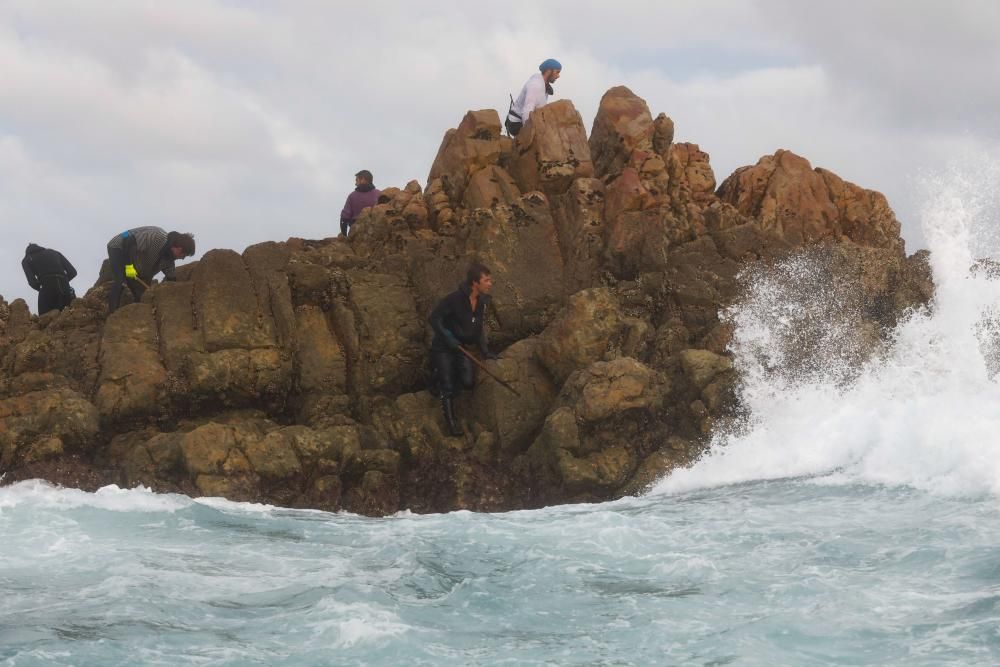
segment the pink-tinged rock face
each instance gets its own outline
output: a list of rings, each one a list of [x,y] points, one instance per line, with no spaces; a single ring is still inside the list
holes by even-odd
[[[722,183],[718,193],[722,200],[733,205],[741,213],[757,220],[763,228],[784,237],[790,244],[797,245],[824,240],[849,240],[860,244],[902,251],[902,241],[899,236],[900,226],[884,197],[879,193],[863,189],[821,169],[813,169],[808,161],[786,150],[780,150],[772,156],[764,156],[756,165],[740,168]]]
[[[501,144],[500,140],[501,126],[499,116],[494,109],[468,112],[457,129],[448,131],[445,136],[439,149],[428,176],[428,183],[440,178],[445,182],[449,196],[456,202],[461,202],[470,179],[477,171],[498,163],[501,152]]]
[[[628,87],[620,86],[611,89],[603,96],[594,122],[589,142],[596,176],[602,178],[619,173],[629,164],[632,153],[636,150],[653,152],[654,122],[645,101],[638,97]]]

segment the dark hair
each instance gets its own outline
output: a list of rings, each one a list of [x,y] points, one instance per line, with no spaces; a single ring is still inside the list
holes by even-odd
[[[491,275],[490,269],[483,264],[477,262],[470,265],[467,271],[466,278],[467,284],[470,288],[473,283],[477,282],[485,275]]]
[[[167,234],[168,247],[179,247],[183,249],[186,257],[195,255],[195,245],[194,236],[189,233],[181,233],[172,231]]]
[[[367,170],[361,170],[355,174],[356,177],[360,177],[366,180],[368,183],[373,184],[373,176],[371,172]]]

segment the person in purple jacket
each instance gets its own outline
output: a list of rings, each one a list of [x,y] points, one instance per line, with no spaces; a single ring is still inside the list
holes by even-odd
[[[349,233],[351,227],[363,210],[377,204],[381,193],[373,184],[373,174],[367,170],[361,170],[355,176],[356,190],[350,194],[341,213],[341,234],[346,237]]]

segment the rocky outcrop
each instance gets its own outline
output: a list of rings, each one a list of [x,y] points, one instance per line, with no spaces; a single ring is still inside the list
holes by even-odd
[[[36,476],[89,488],[105,483],[378,515],[399,511],[502,510],[552,503],[602,500],[638,492],[671,469],[692,461],[714,430],[740,418],[739,377],[729,352],[733,326],[719,314],[742,297],[745,277],[767,272],[784,258],[807,252],[825,281],[847,287],[840,304],[852,313],[859,364],[904,311],[932,297],[926,253],[905,257],[898,224],[884,199],[782,150],[732,174],[717,191],[709,157],[694,144],[675,142],[673,122],[622,86],[604,95],[589,136],[571,101],[558,101],[535,111],[515,141],[501,135],[495,110],[471,111],[445,135],[424,189],[416,182],[384,189],[380,203],[361,214],[348,239],[291,239],[234,250],[214,250],[178,271],[179,282],[155,285],[140,302],[106,315],[107,284],[100,283],[62,312],[34,318],[23,301],[0,302],[0,473],[3,483]],[[437,399],[427,391],[428,314],[440,297],[455,288],[472,259],[491,266],[496,289],[487,327],[500,358],[485,364],[507,387],[479,372],[475,388],[456,400],[462,437],[446,435]],[[806,343],[798,350],[804,365],[814,352]]]
[[[719,190],[719,198],[734,206],[742,214],[757,220],[763,229],[776,232],[794,245],[831,239],[853,241],[862,245],[902,251],[902,241],[899,235],[900,226],[883,195],[846,182],[827,170],[812,168],[808,161],[786,150],[779,150],[772,156],[765,156],[754,166],[740,168],[724,181]]]
[[[561,100],[535,110],[513,144],[513,154],[510,160],[510,169],[515,181],[523,192],[540,190],[550,196],[564,193],[576,179],[594,176],[594,169],[587,137],[580,115],[569,100]]]

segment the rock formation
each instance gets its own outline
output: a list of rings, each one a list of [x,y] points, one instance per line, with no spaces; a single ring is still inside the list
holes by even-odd
[[[772,262],[808,246],[828,254],[840,278],[857,283],[857,298],[871,331],[884,332],[905,309],[928,301],[932,292],[925,253],[905,257],[898,224],[883,195],[855,186],[783,149],[733,173],[718,189],[707,155],[694,144],[674,143],[674,123],[623,86],[605,93],[589,136],[571,101],[558,101],[535,112],[515,141],[504,137],[494,110],[471,111],[444,138],[423,190],[416,182],[385,190],[382,203],[362,214],[349,239],[269,241],[242,251],[214,250],[179,271],[179,282],[156,285],[142,300],[106,315],[107,284],[100,283],[64,311],[34,318],[23,301],[0,302],[0,472],[4,483],[36,476],[89,489],[105,483],[378,515],[397,511],[500,510],[574,501],[597,501],[637,492],[667,470],[693,460],[714,428],[738,414],[737,375],[727,350],[732,332],[719,313],[739,298],[741,268]],[[436,300],[455,287],[473,258],[491,266],[496,287],[489,324],[492,345],[503,354],[489,366],[518,390],[516,396],[480,373],[475,390],[457,400],[465,437],[446,437],[437,401],[425,391],[430,330],[425,321]]]

